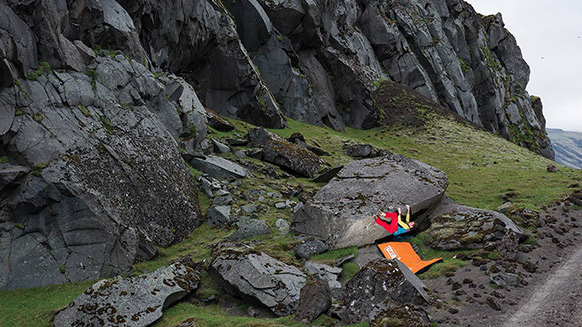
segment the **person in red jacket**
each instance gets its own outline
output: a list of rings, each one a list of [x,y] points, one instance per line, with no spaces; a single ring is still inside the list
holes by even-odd
[[[410,222],[410,217],[411,211],[409,205],[406,205],[407,209],[407,213],[406,222],[402,221],[401,216],[401,210],[402,209],[398,208],[398,212],[382,212],[380,209],[380,215],[375,215],[375,222],[384,228],[390,233],[395,236],[399,236],[408,232],[416,227],[416,223],[414,221]]]

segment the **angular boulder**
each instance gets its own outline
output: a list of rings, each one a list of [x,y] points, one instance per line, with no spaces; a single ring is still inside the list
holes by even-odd
[[[342,248],[347,246],[373,244],[376,240],[389,235],[385,229],[375,223],[372,214],[377,214],[379,209],[386,210],[388,206],[398,206],[411,205],[414,218],[421,226],[425,223],[428,211],[432,210],[440,201],[448,184],[447,176],[443,172],[417,160],[392,154],[384,157],[354,161],[344,168],[308,202],[294,213],[291,227],[294,231],[315,236],[325,241],[331,248]]]
[[[429,300],[424,284],[406,266],[397,260],[392,260],[378,259],[371,262],[360,270],[344,287],[343,300],[345,308],[342,314],[342,319],[347,323],[356,323],[364,321],[370,321],[370,315],[374,310],[385,308],[387,304],[383,302],[395,304],[415,304],[419,305],[426,304]]]
[[[454,250],[483,248],[486,243],[492,241],[499,241],[503,239],[507,233],[514,233],[518,237],[523,237],[523,232],[513,221],[503,214],[495,211],[474,208],[457,204],[446,196],[435,211],[430,215],[431,226],[428,230],[429,242],[430,246],[436,249],[443,250]]]
[[[149,274],[130,278],[118,278],[100,281],[89,288],[66,307],[56,314],[54,322],[55,327],[82,326],[148,326],[160,318],[163,310],[199,287],[201,273],[181,263],[176,263],[157,270]]]
[[[235,295],[256,300],[268,307],[273,313],[279,316],[286,316],[295,311],[299,302],[301,290],[306,283],[306,275],[297,268],[283,263],[263,253],[258,252],[239,244],[230,244],[221,247],[213,255],[213,259],[210,265],[209,272],[213,279],[228,292]]]
[[[249,237],[268,234],[272,232],[270,228],[265,221],[260,220],[256,219],[242,219],[237,223],[238,229],[234,233],[230,235],[228,239],[231,240],[239,241]]]
[[[411,304],[400,304],[389,301],[385,301],[370,313],[369,319],[371,327],[401,326],[412,327],[427,327],[431,326],[427,312],[421,307]]]
[[[331,290],[326,281],[317,280],[313,283],[305,286],[301,289],[300,296],[300,300],[295,315],[296,321],[302,321],[310,323],[320,315],[325,312],[331,307],[332,299]]]
[[[217,156],[211,155],[204,158],[194,158],[191,162],[192,167],[201,171],[207,174],[211,177],[216,178],[225,178],[229,177],[242,178],[246,177],[247,172],[244,168],[237,164],[231,161]]]
[[[269,132],[262,128],[257,128],[248,132],[250,142],[262,148],[262,160],[275,164],[285,169],[290,170],[305,177],[312,177],[318,172],[319,167],[325,162],[315,154],[307,149],[286,140],[273,133]]]

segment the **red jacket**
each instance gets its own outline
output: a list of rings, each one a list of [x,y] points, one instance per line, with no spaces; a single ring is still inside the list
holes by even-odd
[[[392,219],[390,223],[388,223],[377,216],[376,215],[375,221],[376,223],[386,229],[389,233],[394,234],[398,229],[398,213],[396,212],[390,212],[388,213],[384,212],[383,215],[384,217]]]

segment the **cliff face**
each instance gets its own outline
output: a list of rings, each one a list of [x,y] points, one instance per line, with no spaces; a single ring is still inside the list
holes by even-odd
[[[526,90],[530,71],[513,36],[505,29],[501,15],[484,17],[476,13],[467,2],[452,0],[403,0],[393,1],[359,0],[323,1],[299,0],[272,1],[246,0],[241,1],[225,0],[224,5],[234,17],[240,37],[250,56],[259,69],[266,86],[272,91],[286,116],[319,125],[324,124],[339,130],[347,125],[359,128],[368,128],[377,125],[377,111],[369,94],[381,80],[388,78],[406,85],[486,129],[552,159],[553,151],[544,130],[545,123],[540,102],[532,102]]]

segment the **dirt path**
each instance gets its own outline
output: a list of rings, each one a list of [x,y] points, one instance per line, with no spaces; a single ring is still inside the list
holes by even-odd
[[[563,265],[550,275],[546,282],[538,288],[528,301],[514,314],[504,326],[505,327],[552,326],[582,326],[582,247],[580,247]]]

